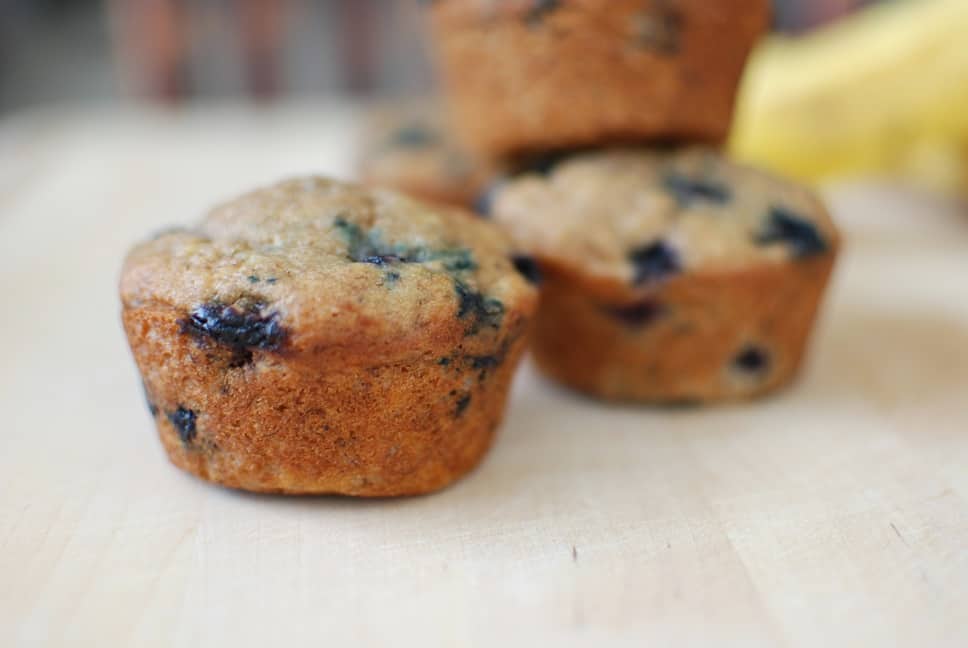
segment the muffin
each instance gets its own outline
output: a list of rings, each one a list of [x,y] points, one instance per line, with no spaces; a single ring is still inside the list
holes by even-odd
[[[472,208],[481,191],[494,173],[494,164],[471,154],[452,136],[438,108],[429,101],[381,108],[371,111],[364,128],[362,153],[359,162],[359,173],[365,183],[397,190],[414,197],[432,202]]]
[[[613,150],[579,155],[562,161],[545,175],[527,174],[502,185],[494,196],[493,217],[510,232],[518,248],[532,256],[544,279],[534,333],[533,354],[542,373],[582,392],[608,399],[673,403],[747,398],[768,392],[789,382],[797,372],[839,245],[838,234],[823,204],[809,190],[757,170],[732,163],[715,152],[696,148],[672,151]]]
[[[675,140],[719,142],[727,135],[732,117],[735,93],[748,53],[769,22],[769,0],[438,0],[427,4],[441,71],[452,104],[455,129],[473,150],[490,157],[533,151],[581,148],[634,141]]]
[[[290,180],[247,194],[215,209],[195,228],[171,230],[135,247],[125,260],[120,285],[123,324],[163,446],[174,464],[198,477],[231,487],[253,491],[384,496],[424,493],[443,487],[473,468],[485,453],[502,418],[513,372],[524,350],[537,298],[535,289],[515,269],[506,238],[498,229],[460,211],[431,207],[398,194],[320,178]]]

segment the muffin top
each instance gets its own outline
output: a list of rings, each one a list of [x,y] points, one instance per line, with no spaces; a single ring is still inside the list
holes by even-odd
[[[213,210],[194,228],[169,230],[132,249],[125,262],[120,283],[123,308],[171,309],[183,332],[240,349],[261,349],[285,354],[338,357],[342,361],[389,362],[460,345],[466,351],[490,349],[521,328],[535,308],[536,291],[514,267],[508,241],[498,229],[459,210],[429,206],[391,192],[316,177],[290,180],[246,194]]]
[[[812,192],[803,187],[728,160],[712,150],[695,148],[667,151],[613,150],[575,155],[557,163],[544,173],[526,173],[503,184],[493,193],[492,216],[509,231],[518,246],[534,255],[542,264],[583,276],[643,287],[682,272],[729,272],[760,264],[788,263],[833,251],[838,235],[823,205]]]
[[[365,128],[360,168],[361,174],[368,183],[417,193],[427,198],[455,204],[470,204],[494,172],[492,165],[466,151],[453,136],[445,124],[440,109],[429,102],[413,102],[372,111]]]

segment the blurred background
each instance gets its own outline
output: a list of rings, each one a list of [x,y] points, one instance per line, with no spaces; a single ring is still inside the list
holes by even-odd
[[[313,101],[320,98],[380,98],[428,93],[434,85],[414,0],[0,0],[0,118],[41,106],[233,104]],[[731,148],[733,155],[815,183],[857,176],[886,177],[943,193],[965,195],[968,182],[968,49],[963,43],[968,24],[968,0],[775,0],[775,30],[752,58],[740,96]]]
[[[0,0],[0,113],[51,102],[138,99],[168,102],[193,99],[245,97],[264,101],[286,96],[349,93],[368,96],[419,92],[431,87],[431,78],[414,13],[405,0]],[[776,13],[777,29],[797,33],[824,23],[866,4],[863,0],[777,0]]]

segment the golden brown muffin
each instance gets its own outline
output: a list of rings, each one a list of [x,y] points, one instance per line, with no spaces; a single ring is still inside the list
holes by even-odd
[[[730,126],[736,89],[749,51],[769,22],[769,0],[467,0],[439,0],[428,4],[441,70],[454,110],[455,128],[472,149],[491,158],[520,152],[584,147],[643,140],[692,140],[716,143],[725,137]]]
[[[431,207],[394,193],[318,178],[291,180],[248,194],[215,209],[196,228],[170,231],[134,248],[124,264],[120,286],[123,322],[164,447],[175,464],[201,478],[240,489],[289,493],[337,493],[365,496],[417,494],[439,489],[473,468],[484,454],[502,417],[512,375],[526,344],[526,330],[536,305],[536,292],[514,268],[506,238],[497,228],[456,210]]]
[[[360,177],[368,184],[393,189],[430,202],[473,208],[484,187],[495,173],[495,164],[470,153],[452,136],[438,108],[430,102],[405,102],[396,106],[379,108],[371,112],[365,125],[363,148],[359,164]]]
[[[809,190],[756,170],[731,163],[713,151],[694,149],[665,152],[618,150],[579,155],[559,163],[545,175],[528,174],[504,184],[495,195],[493,215],[510,232],[518,247],[534,256],[544,278],[532,347],[538,367],[547,375],[578,390],[609,399],[667,402],[749,398],[790,382],[797,371],[839,245],[838,234],[823,205]]]

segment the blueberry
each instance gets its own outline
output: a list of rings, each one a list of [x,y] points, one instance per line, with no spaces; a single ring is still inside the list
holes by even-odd
[[[383,254],[379,255],[376,255],[365,257],[359,260],[362,262],[381,266],[402,261],[405,262],[405,259],[393,254]]]
[[[681,37],[684,21],[681,11],[668,0],[653,0],[651,8],[636,15],[632,26],[635,42],[639,45],[650,49],[664,55],[675,55],[680,51],[681,43]]]
[[[734,358],[732,362],[733,367],[744,372],[751,373],[759,373],[764,371],[768,368],[770,360],[768,354],[759,347],[750,345],[743,348]]]
[[[438,361],[438,365],[443,366],[447,366],[449,365],[451,361],[449,357],[441,357]]]
[[[791,247],[794,258],[804,258],[823,253],[828,250],[828,245],[813,224],[791,210],[781,207],[770,207],[767,223],[764,228],[755,239],[758,244],[783,243]]]
[[[503,354],[498,355],[468,356],[472,369],[488,369],[495,368],[503,362]]]
[[[493,212],[494,201],[504,181],[498,181],[491,184],[475,198],[472,208],[475,213],[480,216],[486,218],[491,216]]]
[[[720,205],[728,203],[733,197],[728,187],[719,183],[703,179],[690,178],[676,173],[670,173],[664,177],[663,184],[667,191],[675,197],[678,204],[682,207],[686,207],[696,202],[707,202]]]
[[[572,155],[575,151],[567,150],[561,150],[557,151],[551,151],[528,157],[521,161],[519,172],[535,173],[544,176],[548,176],[563,162]]]
[[[197,306],[187,319],[180,321],[182,332],[210,338],[221,344],[241,353],[246,352],[254,348],[271,351],[278,350],[284,343],[287,333],[279,323],[277,312],[262,316],[259,305],[254,305],[243,310],[216,302]]]
[[[560,8],[560,0],[533,0],[532,7],[528,13],[526,19],[528,23],[533,25],[541,21],[547,15]]]
[[[334,218],[333,227],[341,232],[347,242],[349,260],[358,261],[375,254],[371,251],[368,238],[359,225],[349,222],[341,215]]]
[[[459,398],[456,403],[455,412],[454,416],[459,417],[466,410],[469,405],[471,401],[471,396],[468,392]]]
[[[360,226],[347,220],[339,215],[334,221],[333,226],[342,233],[347,242],[347,256],[350,261],[382,265],[395,262],[408,262],[407,258],[382,243],[374,232],[364,232]]]
[[[465,248],[456,248],[440,250],[431,250],[422,246],[390,245],[384,242],[377,231],[373,230],[366,232],[357,224],[349,222],[341,215],[334,219],[333,227],[342,233],[347,242],[347,259],[356,262],[383,266],[399,263],[423,263],[433,261],[440,261],[446,270],[457,273],[478,268],[471,251]]]
[[[471,318],[472,322],[467,331],[469,333],[475,333],[483,326],[499,328],[503,317],[504,307],[500,301],[492,298],[486,297],[479,292],[469,287],[458,280],[455,284],[455,289],[458,299],[457,318],[462,319]]]
[[[537,263],[532,257],[525,255],[513,255],[512,260],[514,268],[526,279],[531,283],[536,285],[540,283],[542,278],[540,269]]]
[[[634,267],[633,283],[637,285],[648,282],[659,281],[679,272],[682,268],[678,253],[666,243],[659,241],[633,249],[627,257]]]
[[[184,445],[188,445],[196,438],[196,413],[192,410],[179,405],[177,410],[166,415],[178,433],[179,437]]]
[[[395,131],[390,139],[391,146],[403,148],[425,148],[433,145],[439,141],[438,135],[426,126],[418,123],[413,123],[402,127]]]
[[[456,248],[436,252],[423,254],[426,260],[440,260],[445,269],[451,272],[460,272],[477,269],[477,264],[471,251],[465,248]]]
[[[258,276],[254,275],[249,275],[248,274],[247,279],[250,283],[258,283],[260,280]]]
[[[646,300],[628,306],[606,307],[605,311],[611,316],[617,319],[630,328],[641,328],[655,320],[664,313],[665,309],[660,303],[650,300]]]

